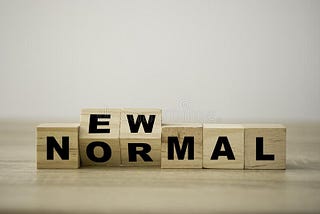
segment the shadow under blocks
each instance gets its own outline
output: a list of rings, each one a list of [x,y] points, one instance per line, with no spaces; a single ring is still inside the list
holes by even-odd
[[[154,166],[164,168],[201,168],[224,169],[286,169],[286,127],[279,124],[200,124],[196,123],[176,124],[162,124],[162,109],[123,109],[93,108],[91,109],[82,109],[80,117],[80,123],[53,123],[41,124],[36,128],[37,136],[37,169],[62,168],[78,168],[82,166],[103,166],[107,167],[120,166],[128,167],[133,166]]]

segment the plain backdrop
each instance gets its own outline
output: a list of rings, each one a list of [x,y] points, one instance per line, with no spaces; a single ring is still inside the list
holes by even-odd
[[[296,0],[235,1],[145,0],[110,1],[56,0],[0,0],[0,119],[31,119],[53,121],[66,120],[79,121],[80,108],[93,107],[155,107],[163,109],[163,117],[165,122],[206,122],[211,121],[220,122],[229,121],[246,122],[250,121],[273,122],[300,121],[320,121],[320,1]]]

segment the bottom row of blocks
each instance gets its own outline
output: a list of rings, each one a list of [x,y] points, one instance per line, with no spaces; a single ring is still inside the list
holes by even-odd
[[[140,139],[79,139],[79,124],[44,124],[37,127],[37,168],[78,168],[81,162],[82,166],[96,165],[113,166],[161,166],[161,168],[205,168],[228,169],[285,169],[286,165],[286,129],[283,125],[261,124],[242,125],[230,124],[197,124],[163,125],[162,128],[161,138]]]

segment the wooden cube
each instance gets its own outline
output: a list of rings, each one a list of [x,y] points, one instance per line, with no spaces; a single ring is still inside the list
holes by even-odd
[[[81,162],[81,166],[120,166],[121,159],[120,158],[120,119],[121,109],[114,109],[102,108],[100,109],[82,109],[81,113],[80,122],[80,137],[79,142]]]
[[[245,169],[286,169],[286,129],[283,125],[275,124],[245,124]]]
[[[121,164],[124,166],[160,166],[161,135],[161,121],[162,121],[160,109],[123,109],[121,113],[120,137],[121,157]]]
[[[229,169],[244,169],[244,128],[242,125],[234,124],[203,124],[203,168]]]
[[[36,129],[37,133],[37,169],[54,168],[79,168],[80,162],[79,157],[78,136],[79,128],[79,124],[69,123],[50,123],[38,125]]]
[[[161,148],[161,168],[202,168],[202,146],[203,132],[202,124],[168,124],[162,126]]]

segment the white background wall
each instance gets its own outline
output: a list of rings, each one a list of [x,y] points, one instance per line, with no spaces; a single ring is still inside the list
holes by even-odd
[[[297,0],[233,1],[182,1],[170,0],[122,1],[44,0],[34,1],[0,0],[0,119],[42,119],[49,120],[62,119],[78,120],[81,107],[162,107],[165,121],[177,122],[182,121],[238,121],[242,122],[251,121],[273,122],[292,121],[320,121],[320,1]]]

